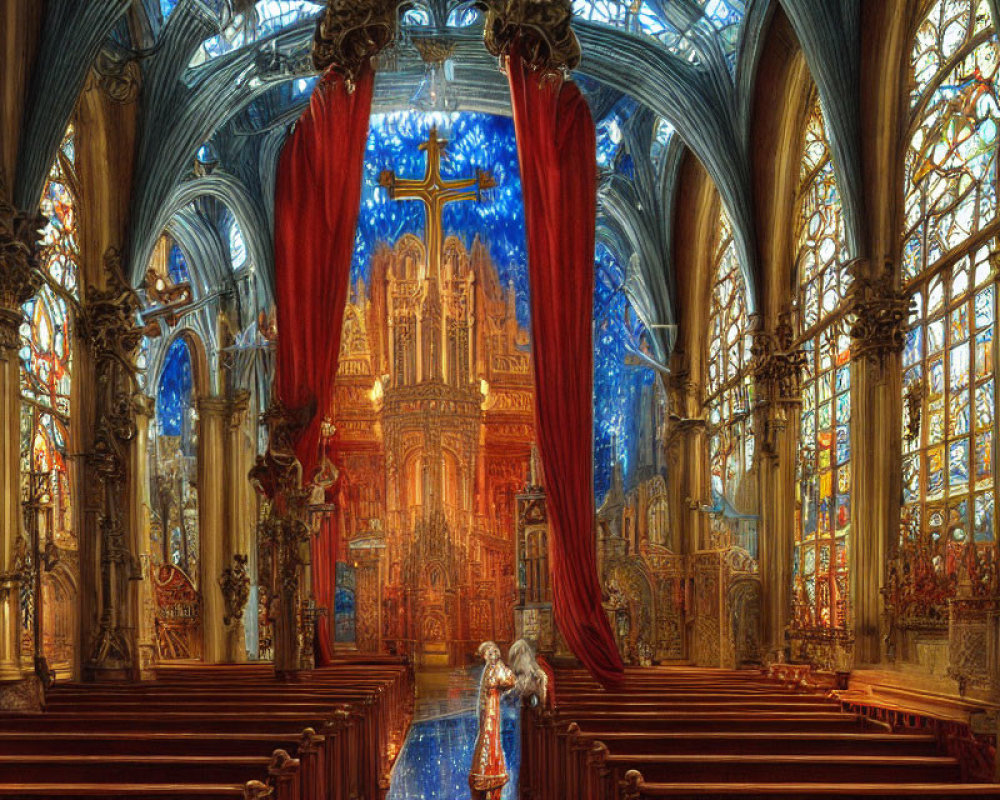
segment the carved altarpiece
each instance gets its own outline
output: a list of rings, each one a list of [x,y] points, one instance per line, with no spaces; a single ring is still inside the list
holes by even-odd
[[[428,213],[427,242],[407,233],[394,243],[380,243],[370,265],[369,282],[357,281],[346,309],[333,410],[340,470],[341,558],[351,561],[356,577],[356,645],[360,651],[411,654],[423,664],[463,664],[484,638],[506,643],[513,639],[515,498],[526,482],[533,439],[533,380],[527,332],[517,323],[515,287],[502,285],[486,244],[476,236],[469,248],[459,236],[444,236],[441,218],[443,203],[470,200],[493,182],[485,172],[465,181],[442,181],[438,161],[443,145],[434,131],[426,145],[429,169],[423,181],[406,181],[384,172],[382,182],[397,200],[423,200]]]

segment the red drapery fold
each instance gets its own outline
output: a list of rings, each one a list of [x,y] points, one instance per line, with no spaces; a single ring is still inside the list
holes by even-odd
[[[296,453],[303,469],[303,482],[311,482],[319,462],[322,420],[331,397],[337,370],[343,316],[350,282],[350,268],[360,203],[365,148],[369,125],[374,78],[372,69],[366,65],[359,73],[353,92],[349,91],[343,77],[330,69],[321,79],[311,96],[311,101],[285,145],[279,161],[275,199],[275,259],[277,320],[279,328],[276,383],[279,400],[290,410],[312,408],[316,411],[296,442]],[[332,561],[337,551],[335,522],[322,525],[314,561],[329,557],[331,564],[314,564],[313,587],[317,605],[329,609],[329,616],[319,625],[318,638],[322,663],[332,657],[328,625],[332,621],[335,573]]]
[[[559,629],[574,653],[601,684],[609,688],[623,682],[624,670],[601,601],[595,554],[593,481],[592,330],[596,212],[596,131],[587,103],[574,82],[528,68],[513,45],[508,65],[524,197],[529,263],[537,436],[546,475],[546,491],[552,535],[549,540],[555,616]]]

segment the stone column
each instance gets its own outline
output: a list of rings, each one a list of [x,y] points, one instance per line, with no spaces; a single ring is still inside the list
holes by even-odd
[[[225,610],[224,623],[226,627],[225,656],[226,663],[239,663],[246,660],[246,640],[244,614],[249,597],[250,575],[248,566],[250,550],[254,545],[254,538],[251,534],[255,520],[251,514],[252,499],[250,484],[247,477],[254,454],[252,442],[246,435],[245,427],[250,397],[248,392],[240,391],[229,401],[227,424],[226,459],[228,489],[227,506],[228,511],[223,540],[225,568],[220,578]]]
[[[774,658],[785,646],[785,633],[791,618],[791,602],[790,598],[795,527],[794,507],[801,370],[805,363],[805,355],[792,344],[793,336],[789,313],[782,313],[774,325],[753,331],[751,371],[755,381],[756,399],[754,424],[759,475],[760,517],[758,524],[759,568],[762,579],[762,646],[765,659]]]
[[[892,537],[897,536],[902,477],[900,468],[902,403],[901,396],[900,355],[903,349],[910,299],[896,287],[894,266],[887,262],[881,270],[872,270],[866,262],[857,262],[850,267],[855,282],[852,290],[850,316],[854,370],[852,437],[854,443],[852,525],[850,545],[851,609],[853,622],[855,667],[880,663],[883,632],[881,588],[884,584],[886,559]]]
[[[131,582],[133,613],[136,624],[136,637],[138,652],[138,667],[140,680],[155,680],[154,670],[156,662],[155,600],[153,596],[151,565],[151,554],[149,453],[148,446],[150,425],[155,413],[154,398],[139,394],[135,397],[136,433],[131,446],[131,467],[129,491],[129,508],[130,526],[135,542],[134,550],[140,562],[142,579]]]
[[[791,418],[778,430],[777,420],[771,419],[771,439],[768,449],[759,455],[760,492],[760,519],[758,525],[759,564],[762,581],[762,647],[764,658],[771,659],[785,647],[785,632],[791,620],[791,605],[792,559],[795,533],[794,503],[797,451],[797,433],[794,413],[789,409]],[[772,409],[764,408],[759,411],[766,417],[772,416]]]
[[[137,500],[132,494],[132,471],[136,466],[132,447],[138,433],[136,399],[138,392],[135,359],[139,344],[146,331],[136,325],[140,302],[124,276],[120,255],[113,247],[104,256],[105,281],[103,289],[88,283],[78,322],[89,360],[80,362],[87,365],[86,385],[96,387],[93,402],[93,436],[84,453],[81,481],[88,503],[80,529],[82,577],[92,569],[98,585],[92,603],[82,621],[82,641],[87,653],[83,677],[92,680],[118,680],[135,678],[139,674],[136,610],[130,583],[142,577],[137,550],[138,540],[130,505]]]
[[[226,398],[204,397],[196,400],[199,417],[198,440],[198,482],[200,558],[198,586],[202,604],[203,660],[207,663],[221,663],[226,660],[227,627],[224,622],[225,613],[223,592],[219,582],[227,565],[225,544],[227,521],[227,501],[230,466],[227,451],[230,405]]]
[[[19,550],[23,539],[20,499],[20,442],[19,419],[20,410],[18,332],[21,320],[19,307],[16,313],[5,307],[0,309],[0,682],[20,679],[21,675],[19,648],[20,635],[19,598],[22,576]]]
[[[17,680],[22,677],[19,651],[20,629],[19,597],[26,553],[21,505],[20,466],[20,394],[19,331],[23,318],[21,306],[33,297],[41,285],[34,272],[39,230],[45,219],[20,214],[6,201],[6,187],[0,174],[0,682]]]

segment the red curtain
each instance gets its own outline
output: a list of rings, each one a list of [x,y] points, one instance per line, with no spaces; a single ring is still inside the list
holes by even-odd
[[[596,211],[596,132],[588,105],[574,82],[529,68],[520,57],[516,42],[507,61],[524,194],[531,293],[533,363],[535,371],[537,436],[544,469],[551,534],[549,542],[556,623],[571,649],[599,682],[607,687],[621,684],[624,669],[601,601],[595,553],[592,443],[593,429],[592,382],[593,356],[592,331]]]
[[[313,409],[313,417],[296,442],[296,453],[303,469],[303,482],[310,483],[319,462],[322,420],[330,401],[337,369],[343,316],[350,280],[350,267],[360,204],[365,148],[369,125],[374,78],[372,68],[364,66],[351,93],[341,76],[329,69],[314,90],[309,105],[285,145],[279,161],[275,199],[275,258],[277,319],[279,330],[276,383],[279,398],[288,410]],[[313,586],[317,605],[329,609],[330,617],[319,626],[318,639],[322,662],[331,658],[328,624],[332,621],[335,577],[333,560],[337,552],[336,525],[332,522],[323,526],[316,549],[316,561],[328,557],[332,563],[314,566]]]

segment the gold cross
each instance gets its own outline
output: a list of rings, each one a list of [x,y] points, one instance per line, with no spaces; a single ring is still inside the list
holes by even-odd
[[[418,147],[428,155],[425,176],[421,180],[398,179],[394,171],[386,170],[380,174],[380,185],[388,190],[392,200],[420,200],[424,205],[426,216],[426,240],[428,255],[428,270],[439,276],[443,255],[443,210],[447,204],[470,200],[481,200],[481,191],[496,187],[496,182],[489,171],[478,169],[475,178],[446,181],[441,178],[441,156],[447,145],[447,141],[439,139],[436,127],[432,127],[427,141]]]

